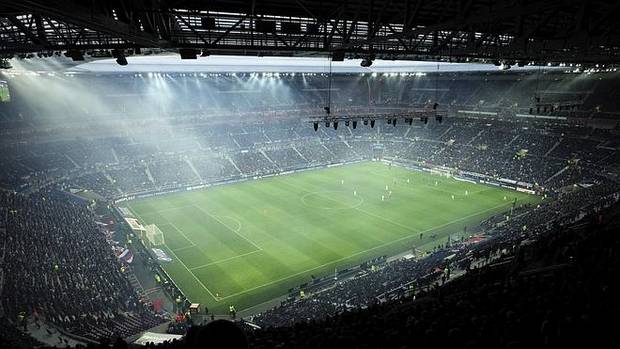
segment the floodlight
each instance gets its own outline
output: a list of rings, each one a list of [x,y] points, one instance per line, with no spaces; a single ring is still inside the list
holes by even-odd
[[[368,58],[363,58],[360,64],[361,67],[369,67],[371,66],[373,62],[372,59]]]

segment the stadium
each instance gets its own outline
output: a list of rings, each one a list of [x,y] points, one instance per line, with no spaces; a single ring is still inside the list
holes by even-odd
[[[413,1],[251,1],[112,1],[0,1],[0,345],[9,348],[408,348],[424,346],[503,348],[603,345],[611,341],[620,306],[618,295],[620,167],[618,72],[617,2]]]

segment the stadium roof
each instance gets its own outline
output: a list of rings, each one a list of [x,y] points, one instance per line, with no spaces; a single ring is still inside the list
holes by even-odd
[[[37,52],[47,54],[68,50],[91,51],[117,49],[128,55],[145,52],[152,48],[167,50],[190,49],[213,54],[309,56],[336,52],[354,57],[374,56],[391,59],[435,60],[439,57],[460,60],[472,59],[577,63],[617,63],[620,59],[620,29],[616,22],[620,11],[620,2],[600,0],[452,0],[444,1],[422,0],[349,0],[345,1],[307,0],[213,0],[209,1],[187,0],[94,0],[86,2],[77,0],[0,0],[0,56]]]

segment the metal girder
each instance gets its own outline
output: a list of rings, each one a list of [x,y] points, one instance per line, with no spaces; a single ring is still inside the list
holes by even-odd
[[[620,12],[620,1],[590,0],[277,0],[210,0],[91,0],[88,6],[77,0],[0,0],[0,53],[13,53],[43,50],[127,48],[186,48],[206,49],[214,53],[298,55],[326,54],[338,50],[354,55],[375,54],[379,57],[411,59],[446,57],[510,59],[567,62],[618,62],[620,58],[620,30],[614,20]],[[259,31],[257,27],[258,20],[272,22],[275,30]],[[284,32],[282,23],[294,23],[299,26],[299,32]],[[203,18],[207,18],[213,25],[203,26]]]
[[[15,16],[9,14],[6,18],[23,33],[26,37],[32,41],[34,45],[37,45],[43,47],[49,45],[43,34],[45,33],[40,29],[40,23],[42,23],[40,16],[37,22],[37,31],[33,32],[31,27],[27,27],[22,21]]]
[[[0,6],[2,7],[50,17],[60,21],[121,38],[137,45],[148,47],[159,47],[167,45],[163,41],[143,31],[139,31],[134,27],[103,14],[94,12],[91,8],[84,7],[76,2],[68,0],[54,0],[47,1],[25,0],[16,1],[6,0],[0,0]]]
[[[463,31],[466,26],[485,25],[492,23],[499,23],[509,18],[514,18],[517,16],[525,16],[539,13],[542,11],[556,9],[563,1],[550,1],[542,2],[527,8],[514,9],[506,7],[494,10],[485,9],[472,13],[466,17],[458,16],[441,21],[433,25],[424,26],[403,31],[399,33],[388,36],[384,39],[407,38],[414,38],[419,35],[442,30],[451,31]],[[380,38],[375,38],[373,41],[378,42]],[[362,41],[357,44],[366,44],[366,42]],[[509,32],[504,34],[513,34]]]

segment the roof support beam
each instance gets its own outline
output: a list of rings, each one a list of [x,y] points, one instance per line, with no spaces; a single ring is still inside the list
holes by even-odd
[[[91,9],[79,6],[74,2],[63,0],[52,0],[44,2],[33,0],[22,0],[18,1],[8,0],[0,0],[0,5],[5,7],[59,19],[59,20],[96,31],[116,36],[135,44],[147,47],[161,47],[170,46],[170,44],[163,41],[132,26],[101,14],[94,13]]]

